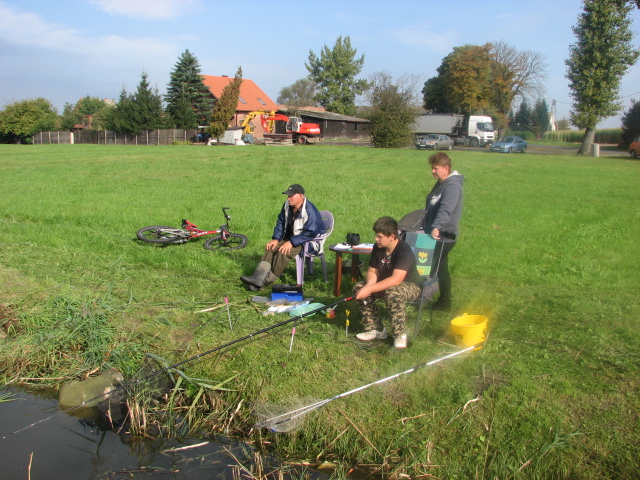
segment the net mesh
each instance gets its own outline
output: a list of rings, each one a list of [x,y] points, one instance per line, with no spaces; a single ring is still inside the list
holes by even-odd
[[[266,428],[275,432],[288,432],[296,429],[303,424],[307,413],[320,407],[318,399],[310,398],[296,398],[285,399],[282,403],[262,403],[254,405],[254,413],[257,419],[256,426],[259,428]]]

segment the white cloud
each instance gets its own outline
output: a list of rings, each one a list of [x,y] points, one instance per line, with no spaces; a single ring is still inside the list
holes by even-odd
[[[145,38],[125,37],[116,35],[97,37],[92,37],[79,30],[54,23],[48,23],[37,14],[16,12],[0,1],[0,39],[14,45],[26,46],[40,48],[48,51],[67,52],[74,55],[82,55],[89,59],[107,63],[116,62],[121,64],[124,58],[116,52],[128,52],[126,58],[128,62],[132,60],[137,63],[154,56],[161,58],[166,57],[167,53],[173,53],[177,51],[177,46],[170,42],[154,38]]]
[[[170,19],[191,12],[197,11],[200,8],[201,0],[96,0],[87,0],[92,4],[96,5],[100,9],[110,14],[134,18],[140,18],[154,20],[161,20]]]
[[[448,54],[452,50],[458,36],[455,32],[443,31],[438,29],[439,34],[434,31],[430,31],[428,27],[412,26],[407,26],[399,30],[388,31],[387,34],[398,42],[408,46],[420,48],[444,55]]]

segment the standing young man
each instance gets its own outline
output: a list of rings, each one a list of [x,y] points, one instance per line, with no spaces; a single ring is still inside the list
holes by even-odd
[[[276,281],[290,261],[300,253],[304,243],[325,232],[324,222],[318,210],[305,196],[305,189],[300,184],[292,184],[287,190],[281,193],[287,195],[287,199],[283,205],[278,217],[272,238],[265,246],[265,251],[260,262],[251,276],[241,276],[240,280],[247,285],[248,289],[255,292]]]
[[[394,348],[407,348],[407,338],[405,322],[405,309],[406,303],[417,299],[421,295],[420,283],[421,279],[416,268],[415,258],[411,247],[398,237],[398,224],[392,217],[382,217],[374,223],[375,242],[364,282],[358,282],[353,289],[353,293],[357,300],[361,313],[364,332],[355,335],[359,340],[368,341],[387,338],[387,331],[379,317],[375,303],[375,299],[384,299],[391,318],[391,332],[394,338]]]
[[[423,226],[423,230],[437,240],[443,240],[436,244],[436,249],[434,253],[434,258],[440,258],[437,269],[439,280],[440,296],[432,308],[447,311],[451,309],[452,296],[451,277],[448,264],[448,255],[454,247],[459,233],[459,224],[463,207],[463,188],[464,176],[452,169],[451,159],[445,152],[438,152],[429,158],[432,175],[436,181],[426,198],[425,215]]]

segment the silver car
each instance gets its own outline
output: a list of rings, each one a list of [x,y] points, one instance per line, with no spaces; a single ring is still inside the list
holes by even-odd
[[[416,141],[415,145],[417,149],[431,149],[435,150],[440,149],[446,149],[451,150],[454,144],[454,142],[451,138],[446,135],[434,134],[429,134],[420,138]]]
[[[525,153],[528,145],[527,142],[520,137],[517,136],[502,138],[497,142],[490,146],[490,152],[500,152],[505,153],[518,152]]]

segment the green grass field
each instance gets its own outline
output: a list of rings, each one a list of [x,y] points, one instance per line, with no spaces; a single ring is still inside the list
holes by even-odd
[[[316,315],[300,323],[291,354],[289,327],[182,367],[188,376],[219,382],[238,375],[225,385],[232,389],[191,396],[205,420],[220,430],[235,432],[284,456],[314,461],[327,460],[338,463],[334,478],[344,478],[352,465],[376,466],[393,479],[405,474],[418,478],[479,479],[507,478],[636,479],[640,470],[638,428],[640,355],[638,277],[640,266],[639,164],[623,157],[579,158],[573,155],[495,154],[457,149],[450,153],[456,170],[465,175],[465,200],[460,239],[450,256],[455,299],[452,313],[436,313],[433,325],[425,320],[406,351],[394,352],[389,342],[364,349],[352,339],[359,330],[357,308],[348,302],[339,306],[335,320]],[[350,231],[372,242],[371,224],[382,215],[398,217],[422,206],[433,183],[425,151],[323,145],[300,147],[216,147],[16,146],[0,145],[0,316],[6,338],[0,340],[0,382],[58,385],[62,378],[77,378],[97,368],[118,367],[130,376],[149,351],[176,362],[286,318],[281,316],[263,317],[237,278],[252,271],[269,237],[289,183],[303,183],[311,200],[321,209],[332,210],[337,223],[329,243],[341,242]],[[334,402],[308,416],[302,428],[288,435],[253,430],[252,405],[263,403],[289,404],[295,397],[323,399],[455,351],[447,332],[450,319],[465,312],[489,317],[489,341],[483,350],[400,378]],[[223,223],[222,206],[231,207],[232,229],[249,237],[247,249],[213,253],[202,248],[203,240],[167,247],[139,243],[134,232],[147,225],[179,225],[182,218],[212,229]],[[325,304],[333,302],[332,285],[323,283],[318,261],[315,276],[305,281],[305,294]],[[234,329],[230,332],[226,315],[195,313],[199,309],[223,305],[224,295],[230,298]],[[295,282],[295,265],[290,266],[281,281]],[[345,337],[345,310],[350,310],[351,329]],[[327,252],[330,275],[333,279],[333,253]]]

